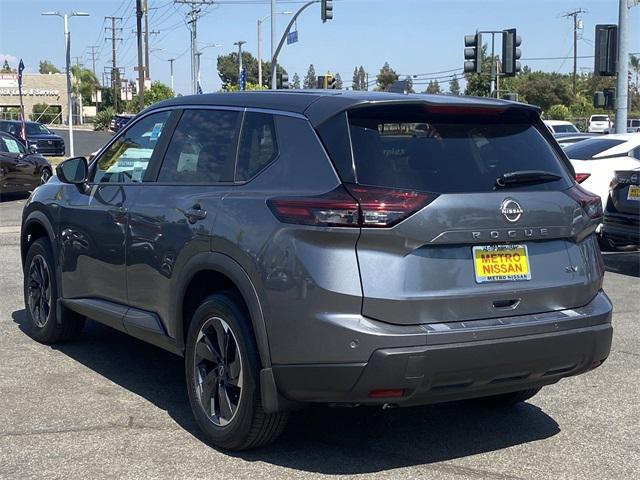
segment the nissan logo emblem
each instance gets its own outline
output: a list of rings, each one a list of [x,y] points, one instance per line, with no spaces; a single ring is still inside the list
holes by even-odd
[[[518,221],[522,216],[524,212],[522,208],[518,202],[511,198],[505,198],[500,207],[500,211],[507,221],[513,223]]]

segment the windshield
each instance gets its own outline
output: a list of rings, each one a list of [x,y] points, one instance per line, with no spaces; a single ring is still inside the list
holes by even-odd
[[[25,125],[26,127],[26,131],[27,135],[32,135],[51,134],[51,133],[44,125],[37,123],[26,123]]]
[[[606,116],[593,116],[591,119],[591,121],[598,122],[605,122],[609,120],[610,119]]]
[[[567,146],[564,150],[569,158],[580,160],[588,160],[593,159],[593,157],[611,148],[624,143],[624,140],[605,139],[596,138],[583,141]]]
[[[511,120],[493,116],[463,115],[436,118],[423,111],[416,114],[405,114],[389,108],[371,108],[349,112],[349,122],[357,183],[386,187],[445,193],[460,193],[493,191],[496,179],[506,173],[525,170],[542,170],[559,175],[561,179],[542,184],[513,187],[509,188],[547,190],[568,188],[570,184],[567,174],[555,152],[537,128],[529,123],[515,123]]]

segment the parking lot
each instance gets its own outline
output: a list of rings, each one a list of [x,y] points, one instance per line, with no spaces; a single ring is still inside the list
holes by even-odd
[[[625,479],[640,478],[640,424],[638,420],[640,372],[640,261],[639,253],[607,253],[605,288],[614,303],[614,340],[611,355],[602,368],[546,388],[529,402],[507,411],[466,403],[391,410],[314,408],[294,415],[281,439],[273,446],[255,451],[227,454],[206,446],[191,416],[184,384],[182,359],[91,321],[78,342],[51,347],[36,343],[24,333],[25,314],[22,297],[22,276],[19,255],[19,226],[24,197],[14,197],[0,204],[0,436],[0,478],[190,478],[320,478],[332,476],[368,478]]]

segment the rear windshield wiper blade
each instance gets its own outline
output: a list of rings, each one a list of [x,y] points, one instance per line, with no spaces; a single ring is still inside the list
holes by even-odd
[[[542,183],[561,179],[562,177],[552,172],[540,170],[522,170],[520,171],[508,172],[497,178],[495,182],[495,188],[504,188],[510,185]]]

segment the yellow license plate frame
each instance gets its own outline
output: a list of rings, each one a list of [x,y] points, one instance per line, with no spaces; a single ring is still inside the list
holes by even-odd
[[[491,245],[473,246],[472,253],[475,276],[476,283],[524,281],[531,280],[531,271],[528,252],[527,245],[522,244],[518,245]]]

